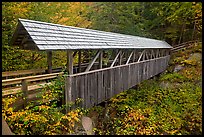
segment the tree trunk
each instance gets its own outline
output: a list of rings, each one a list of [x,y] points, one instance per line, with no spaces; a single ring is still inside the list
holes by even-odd
[[[192,34],[192,42],[194,40],[194,36],[196,23],[194,20],[194,26]]]

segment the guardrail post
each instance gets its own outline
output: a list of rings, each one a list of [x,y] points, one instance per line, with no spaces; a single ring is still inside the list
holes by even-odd
[[[64,99],[66,100],[63,101],[65,105],[65,106],[72,102],[72,86],[71,88],[72,84],[72,77],[68,76],[65,78],[65,92],[63,93],[64,95]],[[71,109],[72,108],[66,107],[65,110],[66,113],[68,113]]]
[[[28,100],[27,101],[28,87],[27,82],[24,78],[22,81],[22,89],[23,95],[24,109],[26,107]]]

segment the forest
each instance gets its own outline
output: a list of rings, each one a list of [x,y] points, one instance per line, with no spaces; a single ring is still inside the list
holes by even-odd
[[[17,19],[20,18],[33,20],[47,22],[64,25],[86,28],[132,35],[164,40],[173,46],[180,43],[192,40],[200,40],[202,36],[202,2],[2,2],[2,71],[12,71],[29,69],[46,68],[46,53],[42,52],[28,51],[21,50],[17,47],[9,44],[17,24]],[[64,66],[66,63],[65,53],[62,51],[53,52],[53,67],[55,68]]]
[[[11,130],[13,134],[20,135],[201,135],[202,133],[202,25],[202,2],[2,2],[2,72],[11,71],[35,69],[47,69],[47,53],[44,51],[38,51],[22,50],[16,45],[10,45],[11,40],[19,18],[85,28],[151,38],[165,41],[173,47],[186,42],[192,42],[180,50],[170,53],[171,57],[166,70],[160,74],[143,81],[135,86],[118,94],[107,100],[105,104],[101,103],[93,107],[87,109],[81,108],[79,104],[83,101],[79,98],[74,102],[68,103],[62,106],[61,102],[65,88],[65,80],[67,73],[59,76],[43,86],[38,91],[36,97],[42,100],[28,103],[17,111],[15,104],[19,99],[26,100],[23,91],[2,97],[2,115]],[[66,51],[54,51],[52,63],[54,68],[60,67],[65,68],[67,62]],[[92,127],[91,132],[85,131],[83,120],[84,116],[91,119]],[[94,52],[90,50],[84,50],[81,58],[84,63]],[[74,59],[73,63],[77,64],[78,58],[77,54]],[[65,113],[65,109],[76,108]],[[108,49],[105,55],[109,55]],[[46,102],[41,101],[48,100]]]

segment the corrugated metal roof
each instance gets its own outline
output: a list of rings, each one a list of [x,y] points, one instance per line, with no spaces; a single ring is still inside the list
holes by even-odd
[[[135,36],[121,34],[109,32],[95,30],[68,26],[61,25],[30,20],[24,19],[19,19],[18,25],[12,39],[12,44],[21,46],[25,49],[51,50],[55,50],[76,49],[133,49],[156,48],[172,48],[168,43],[164,41]]]

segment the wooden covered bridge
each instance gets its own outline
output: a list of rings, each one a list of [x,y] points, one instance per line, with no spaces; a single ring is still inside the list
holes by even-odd
[[[68,74],[65,81],[65,103],[73,101],[78,98],[82,98],[84,100],[81,105],[86,108],[90,107],[109,99],[115,95],[134,86],[142,81],[150,78],[164,71],[167,67],[170,57],[170,50],[172,47],[164,41],[135,36],[114,33],[95,30],[74,27],[42,22],[23,19],[19,19],[17,27],[12,39],[11,44],[27,50],[42,50],[47,51],[48,67],[49,73],[52,73],[52,52],[59,50],[67,51],[67,68]],[[95,54],[86,65],[82,65],[82,61],[81,57],[85,51],[89,51],[92,50]],[[78,55],[78,63],[76,66],[77,68],[74,72],[73,61],[77,53]],[[112,54],[111,56],[107,56],[107,52]],[[103,61],[106,59],[108,62]]]

